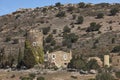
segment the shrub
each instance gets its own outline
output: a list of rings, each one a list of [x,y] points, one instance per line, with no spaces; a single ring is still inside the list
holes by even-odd
[[[101,25],[99,24],[94,23],[96,22],[92,22],[91,24],[90,22],[90,27],[87,28],[86,32],[99,31],[99,30],[101,27]]]
[[[44,45],[44,51],[47,52],[47,51],[52,52],[53,50],[53,48],[49,45]]]
[[[50,46],[54,46],[56,43],[55,39],[54,41],[53,39],[50,44],[52,45]]]
[[[50,32],[50,27],[44,27],[46,28],[42,28],[43,32],[44,35],[48,34],[49,30]]]
[[[53,34],[56,34],[57,30],[55,29],[53,29]]]
[[[107,72],[103,72],[96,75],[96,80],[114,80],[114,77],[109,73]]]
[[[67,48],[71,48],[72,46],[72,42],[70,40],[66,39],[62,41],[62,45],[65,46],[67,46]]]
[[[84,8],[85,7],[85,3],[83,2],[81,2],[78,4],[79,8]]]
[[[96,69],[96,70],[100,68],[100,67],[95,59],[91,59],[87,64],[88,70],[92,69]]]
[[[53,35],[51,34],[49,34],[46,38],[46,40],[45,38],[46,43],[50,43],[53,39]]]
[[[71,43],[75,43],[78,39],[78,35],[74,34],[76,33],[71,33],[69,34],[65,34],[63,37],[64,39],[71,42]]]
[[[72,15],[73,19],[76,19],[76,15],[74,14]]]
[[[100,4],[96,4],[96,6],[107,7],[111,4],[108,3],[98,3]]]
[[[59,18],[64,17],[65,17],[65,12],[63,11],[61,11],[57,13],[56,16],[57,17],[61,17]]]
[[[111,42],[112,44],[115,43],[115,38],[112,38]]]
[[[11,37],[6,37],[6,40],[4,41],[8,42],[11,41]]]
[[[116,46],[115,46],[112,51],[112,52],[116,52],[114,53],[119,52],[120,52],[120,45]]]
[[[120,79],[120,71],[118,71],[115,73],[116,77]]]
[[[41,76],[36,79],[38,80],[45,80],[45,78]]]
[[[68,33],[72,30],[67,26],[65,26],[63,29],[63,33]]]
[[[68,63],[68,68],[83,69],[87,68],[86,67],[86,60],[82,58],[84,57],[82,56],[78,57],[73,57],[69,64]]]
[[[114,8],[110,10],[110,15],[112,16],[116,15],[117,11],[118,12],[120,11],[116,8]]]
[[[30,77],[22,77],[21,80],[34,80]]]
[[[33,79],[34,79],[36,75],[34,74],[36,73],[30,73],[29,76],[30,77]]]
[[[91,79],[87,79],[90,80],[96,80],[93,78],[89,78]]]
[[[104,14],[103,13],[99,13],[98,15],[97,13],[97,19],[105,17],[104,16]]]
[[[17,19],[22,15],[17,14],[19,15],[16,15],[15,19]]]
[[[84,20],[84,17],[82,16],[78,16],[77,22],[76,23],[78,24],[82,24]]]
[[[19,40],[18,39],[14,39],[13,45],[14,44],[18,44],[19,42]]]
[[[70,12],[74,10],[75,8],[73,6],[69,6],[67,9],[67,11],[71,11]]]
[[[62,5],[60,4],[62,3],[59,2],[55,3],[56,8],[57,7],[60,7]]]

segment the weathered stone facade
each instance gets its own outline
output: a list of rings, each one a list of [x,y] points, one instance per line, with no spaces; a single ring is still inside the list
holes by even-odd
[[[0,67],[6,67],[7,66],[12,67],[16,67],[18,63],[19,52],[23,57],[24,53],[24,43],[25,39],[21,37],[18,37],[14,39],[18,39],[18,43],[16,44],[11,44],[11,43],[3,45],[1,48],[0,55]]]
[[[52,53],[47,52],[45,61],[49,61],[47,62],[52,63],[59,68],[62,67],[62,68],[66,68],[68,64],[72,58],[72,52],[70,51],[69,53],[62,51],[58,51],[54,52],[50,52]]]
[[[27,34],[27,38],[30,42],[32,45],[32,46],[36,46],[43,47],[43,36],[42,31],[41,31],[37,29],[32,29],[30,30],[29,30]]]

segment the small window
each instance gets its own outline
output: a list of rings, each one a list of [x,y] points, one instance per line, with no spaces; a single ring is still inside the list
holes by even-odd
[[[63,57],[64,60],[67,60],[67,54],[64,54]]]
[[[37,42],[33,42],[32,45],[34,46],[38,46],[38,42],[36,41]]]
[[[67,65],[67,63],[64,63],[64,65]]]
[[[33,42],[32,45],[35,46],[38,44],[35,42]]]
[[[54,53],[52,56],[52,59],[55,59],[56,57]]]

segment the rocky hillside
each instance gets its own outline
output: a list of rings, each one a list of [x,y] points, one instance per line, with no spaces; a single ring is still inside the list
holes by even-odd
[[[113,47],[119,47],[120,43],[120,5],[119,3],[113,4],[104,3],[96,4],[87,4],[83,3],[73,4],[67,4],[63,5],[57,2],[54,6],[38,7],[34,9],[20,9],[13,13],[2,16],[0,16],[0,42],[1,54],[3,54],[3,52],[10,52],[13,56],[13,54],[17,55],[19,50],[19,47],[24,47],[24,39],[25,41],[27,31],[31,29],[36,28],[39,30],[43,29],[44,41],[44,50],[45,52],[49,50],[50,51],[63,50],[67,51],[67,50],[71,49],[75,55],[86,54],[91,56],[96,55],[106,54],[112,52],[110,51],[115,51]],[[21,51],[25,52],[22,50],[21,50]]]

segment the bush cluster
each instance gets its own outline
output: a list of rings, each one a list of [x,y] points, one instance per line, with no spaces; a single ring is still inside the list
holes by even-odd
[[[64,11],[61,11],[57,13],[56,16],[57,17],[62,18],[60,17],[65,17],[66,15]]]
[[[99,15],[98,13],[96,18],[99,19],[104,17],[104,14],[103,13],[99,13]]]
[[[78,16],[78,18],[76,22],[76,24],[82,24],[84,20],[84,17],[82,16]]]
[[[116,8],[114,8],[110,10],[110,15],[112,16],[116,15],[117,12],[118,14],[119,10]]]
[[[44,35],[48,34],[49,30],[50,32],[50,27],[44,27],[46,28],[42,28],[43,33]]]
[[[94,22],[92,22],[91,24],[90,22],[90,27],[87,28],[86,32],[99,31],[99,30],[101,27],[101,25]]]

